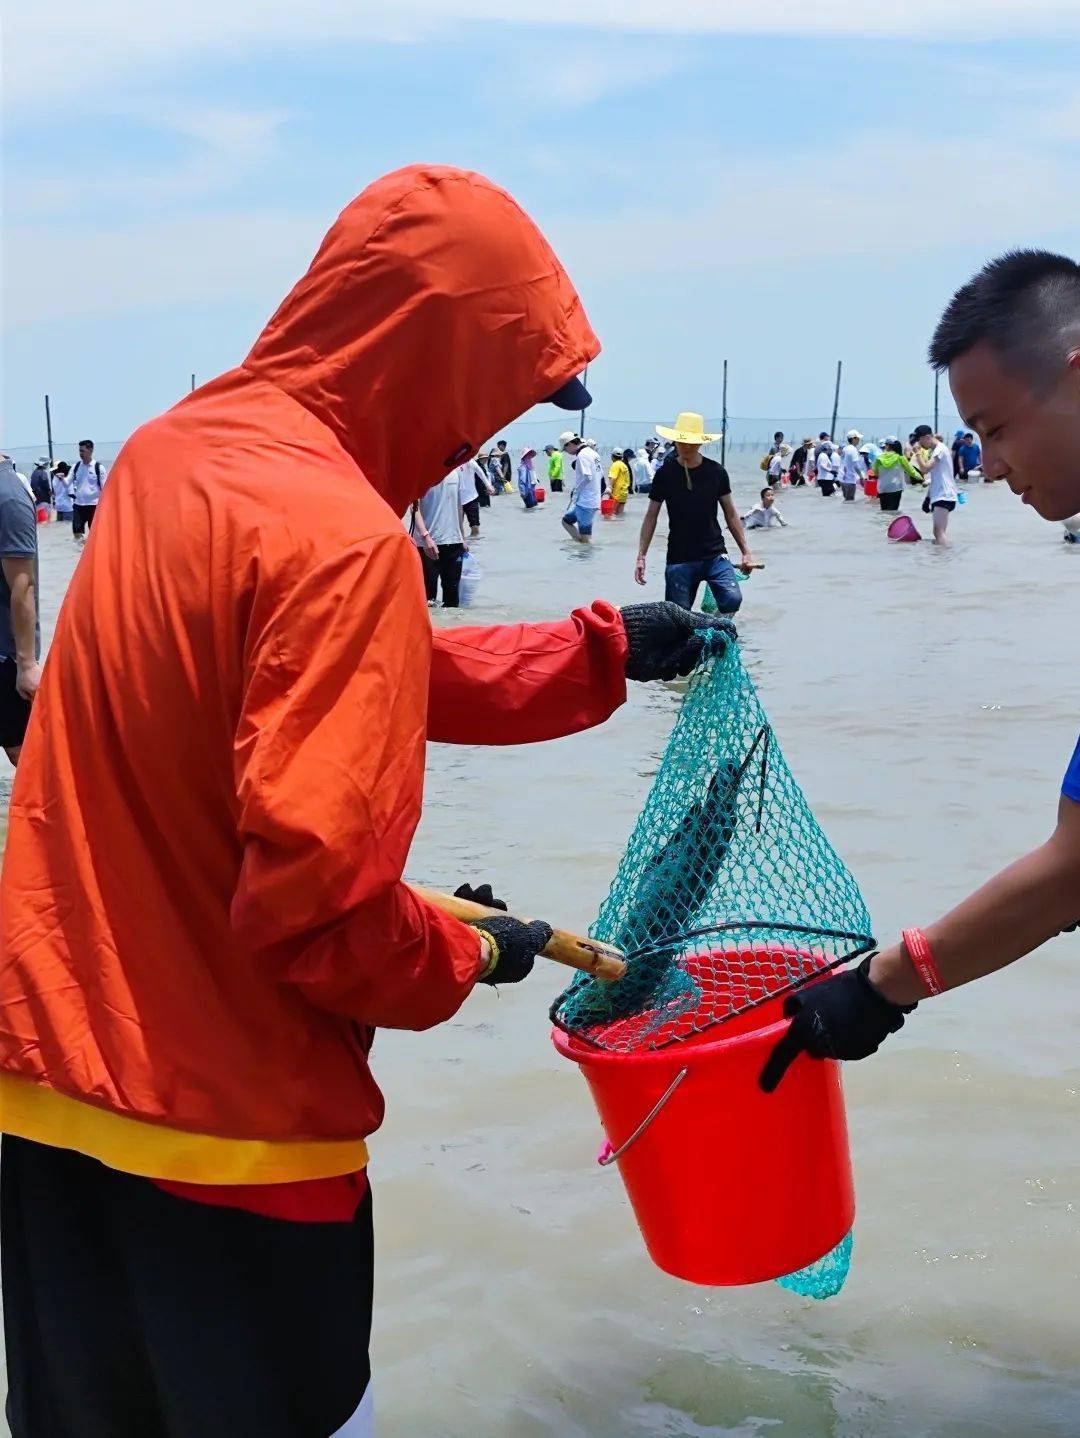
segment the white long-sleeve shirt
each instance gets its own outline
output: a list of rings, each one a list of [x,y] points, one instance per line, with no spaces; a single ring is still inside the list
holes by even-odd
[[[843,448],[841,456],[841,471],[840,478],[842,483],[855,484],[866,477],[867,469],[864,457],[853,443],[849,442]]]
[[[88,465],[80,459],[75,465],[70,476],[74,503],[81,506],[93,506],[99,502],[103,485],[107,476],[106,467],[99,462],[93,461]]]
[[[741,517],[746,529],[753,529],[775,527],[787,527],[787,523],[774,505],[767,507],[760,503]]]

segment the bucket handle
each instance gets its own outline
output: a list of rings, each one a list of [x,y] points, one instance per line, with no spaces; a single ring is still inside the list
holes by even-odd
[[[598,1164],[603,1167],[609,1166],[617,1161],[644,1133],[659,1114],[688,1074],[688,1068],[683,1068],[676,1075],[669,1086],[627,1139],[616,1149],[612,1150],[608,1144],[597,1160]]]

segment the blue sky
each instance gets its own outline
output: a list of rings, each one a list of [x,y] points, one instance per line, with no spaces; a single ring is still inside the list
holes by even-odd
[[[829,0],[804,8],[779,0],[568,1],[420,0],[402,11],[322,0],[301,6],[272,0],[192,0],[172,13],[131,0],[44,0],[10,15],[6,37],[4,446],[37,445],[43,434],[41,395],[51,392],[56,438],[120,439],[187,389],[235,363],[305,265],[334,215],[374,176],[404,163],[427,159],[480,169],[510,189],[549,235],[581,292],[605,350],[592,375],[596,415],[661,418],[683,407],[718,412],[721,360],[730,359],[733,415],[813,415],[828,407],[836,358],[845,359],[844,414],[920,414],[933,389],[924,358],[927,336],[948,294],[985,258],[1012,244],[1042,244],[1080,255],[1079,6],[1040,0],[909,1],[900,17],[892,6]]]

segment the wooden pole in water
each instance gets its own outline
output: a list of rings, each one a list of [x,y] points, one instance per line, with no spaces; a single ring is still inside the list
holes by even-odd
[[[724,465],[726,460],[726,450],[728,419],[727,402],[728,380],[728,360],[724,359],[723,364],[722,412],[721,457],[721,464]]]
[[[934,379],[934,402],[933,406],[934,420],[934,432],[937,433],[939,429],[939,386],[940,376],[939,372],[935,370]]]
[[[834,403],[832,413],[830,428],[830,438],[835,441],[841,383],[842,361],[838,359],[834,396]]]
[[[50,400],[47,393],[44,398],[47,435],[47,444],[50,466],[52,465],[54,457],[53,441],[51,423]]]
[[[195,388],[195,380],[196,378],[194,373],[192,373],[190,379],[191,381],[190,386],[192,393]]]
[[[579,437],[584,437],[586,412],[583,408],[580,413],[579,422],[579,429],[578,433]],[[587,389],[589,367],[586,365],[583,379],[583,383]]]

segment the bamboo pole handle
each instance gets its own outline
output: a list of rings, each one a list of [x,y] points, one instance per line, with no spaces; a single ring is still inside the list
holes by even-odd
[[[626,964],[622,954],[612,946],[556,929],[542,952],[544,956],[556,962],[608,981],[617,980],[626,973]],[[505,917],[502,911],[489,908],[458,897],[415,885],[409,885],[413,892],[421,899],[439,910],[463,921],[470,922],[491,917]]]

